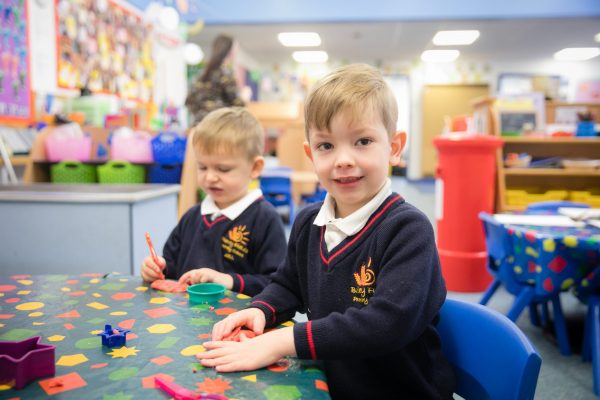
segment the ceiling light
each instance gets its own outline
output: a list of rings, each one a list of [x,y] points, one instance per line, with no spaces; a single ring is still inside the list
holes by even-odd
[[[204,54],[200,47],[195,43],[186,43],[183,50],[184,52],[184,59],[188,65],[196,65],[202,61]]]
[[[302,63],[323,63],[328,60],[328,56],[327,52],[323,51],[295,51],[292,55],[295,61]]]
[[[473,43],[480,36],[480,32],[477,30],[450,30],[448,31],[438,31],[433,39],[433,43],[438,46],[457,45],[469,45]]]
[[[458,50],[425,50],[421,56],[421,60],[425,62],[440,62],[438,63],[446,62],[450,62],[454,61],[459,57],[460,53]]]
[[[600,33],[597,33],[594,37],[594,38],[596,42],[600,42]]]
[[[600,48],[564,48],[554,54],[554,59],[561,61],[584,61],[595,57],[600,55]]]
[[[278,39],[283,46],[290,47],[310,47],[319,46],[321,43],[321,39],[318,33],[312,32],[283,32],[278,34]]]

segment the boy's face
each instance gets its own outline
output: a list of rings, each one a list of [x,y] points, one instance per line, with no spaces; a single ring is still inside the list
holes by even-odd
[[[405,132],[397,132],[391,140],[378,114],[371,112],[366,112],[363,116],[352,119],[349,111],[342,111],[335,115],[331,121],[330,132],[326,129],[320,130],[313,128],[309,130],[309,142],[304,144],[306,154],[312,161],[320,182],[335,200],[337,217],[345,217],[360,208],[373,198],[383,185],[388,175],[389,165],[396,165],[400,160],[401,151],[405,143],[406,137]]]
[[[262,171],[264,164],[264,160],[261,156],[249,161],[247,156],[241,152],[235,152],[231,153],[221,152],[213,154],[208,154],[199,146],[195,146],[194,150],[197,162],[198,170],[198,183],[205,193],[210,195],[220,209],[224,209],[244,197],[248,192],[248,187],[252,179],[256,179]]]

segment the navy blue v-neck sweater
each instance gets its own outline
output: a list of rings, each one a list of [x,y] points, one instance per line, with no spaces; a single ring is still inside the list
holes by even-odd
[[[170,235],[164,247],[163,255],[167,262],[166,279],[179,279],[186,271],[206,267],[232,275],[233,281],[233,291],[239,292],[252,296],[258,294],[269,281],[271,275],[284,260],[286,251],[286,239],[282,222],[274,207],[261,197],[251,204],[233,221],[222,215],[211,222],[210,217],[201,215],[201,203],[192,207],[181,219]]]
[[[435,328],[446,294],[431,224],[421,212],[394,193],[388,197],[371,216],[363,229],[328,252],[324,239],[324,228],[312,224],[322,204],[312,205],[298,215],[290,236],[286,261],[273,276],[273,280],[260,295],[254,297],[250,307],[261,308],[271,326],[291,317],[296,310],[306,311],[309,321],[294,325],[294,340],[298,358],[323,360],[332,398],[351,399],[400,398],[405,399],[451,399],[454,386],[453,373],[441,350],[440,338]]]

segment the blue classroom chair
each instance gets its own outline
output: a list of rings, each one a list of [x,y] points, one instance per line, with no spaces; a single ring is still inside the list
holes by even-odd
[[[548,302],[552,304],[555,332],[561,354],[570,355],[571,353],[566,324],[560,300],[560,292],[556,291],[546,294],[540,294],[536,292],[535,281],[535,272],[529,272],[529,264],[537,262],[526,249],[532,246],[523,235],[510,235],[503,225],[498,222],[489,213],[481,212],[479,217],[483,224],[485,233],[485,240],[488,253],[488,260],[487,267],[494,278],[481,299],[479,304],[486,305],[499,286],[503,286],[515,299],[506,316],[515,323],[524,309],[528,306],[530,319],[533,325],[541,325],[537,307],[541,305],[542,313],[541,319],[544,324],[549,321]]]
[[[584,326],[584,334],[582,352],[582,359],[586,362],[592,361],[593,386],[594,394],[600,398],[600,266],[590,273],[574,288],[574,292],[577,297],[588,306]]]
[[[327,192],[321,185],[322,184],[317,184],[316,188],[314,193],[308,195],[304,194],[301,197],[303,204],[311,204],[324,201],[324,200],[326,196]]]
[[[454,370],[457,384],[455,393],[466,399],[517,400],[534,399],[541,363],[541,358],[524,333],[510,320],[496,311],[478,304],[469,303],[447,298],[441,310],[437,329],[440,335],[443,351]]]
[[[295,206],[292,195],[292,188],[291,177],[292,169],[288,167],[272,167],[264,170],[263,174],[260,177],[260,187],[263,193],[264,198],[274,206],[276,207],[288,206],[288,221],[290,225],[292,225],[295,217]]]

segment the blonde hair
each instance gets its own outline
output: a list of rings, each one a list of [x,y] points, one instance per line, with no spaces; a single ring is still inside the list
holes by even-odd
[[[309,129],[313,128],[330,130],[331,121],[337,113],[349,111],[353,119],[361,117],[369,108],[379,116],[390,137],[395,133],[398,116],[397,102],[391,90],[378,70],[366,64],[352,64],[337,69],[320,80],[314,85],[305,102],[305,130],[307,141]]]
[[[241,151],[251,160],[263,154],[264,146],[264,129],[254,115],[245,109],[240,107],[228,107],[215,110],[206,115],[199,124],[192,129],[193,141],[193,147],[199,146],[205,152],[211,154],[232,154]]]

